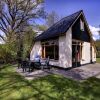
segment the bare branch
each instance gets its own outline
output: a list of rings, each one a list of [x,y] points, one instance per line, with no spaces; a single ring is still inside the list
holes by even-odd
[[[5,40],[4,36],[0,35],[0,37],[4,42]]]
[[[18,34],[18,32],[21,32],[22,33],[26,31],[26,28],[30,26],[32,24],[26,24],[28,23],[30,19],[38,18],[41,15],[40,12],[41,14],[40,9],[43,8],[38,6],[41,5],[42,1],[43,0],[1,0],[0,5],[1,5],[0,8],[0,30],[1,30],[5,33],[6,37],[10,37],[8,36],[13,35],[17,36],[14,34]]]

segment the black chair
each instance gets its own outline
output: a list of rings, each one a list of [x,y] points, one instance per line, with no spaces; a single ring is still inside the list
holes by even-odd
[[[30,61],[29,64],[29,72],[34,70],[34,62]]]
[[[18,64],[18,69],[22,67],[22,59],[20,57],[18,60],[17,58]]]
[[[34,68],[39,69],[41,69],[41,65],[40,61],[38,62],[34,62]]]
[[[25,60],[23,61],[22,62],[21,66],[23,70],[23,72],[26,72],[26,69],[29,68],[29,62]]]

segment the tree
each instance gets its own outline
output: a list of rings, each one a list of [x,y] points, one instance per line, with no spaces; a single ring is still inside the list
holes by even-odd
[[[14,49],[18,48],[18,54],[22,49],[23,45],[22,41],[23,43],[23,35],[26,31],[27,33],[27,28],[31,25],[33,24],[33,19],[35,18],[39,18],[39,17],[44,15],[43,2],[43,0],[1,0],[0,3],[0,30],[2,30],[4,34],[5,35],[1,35],[0,33],[0,38],[4,41],[6,42],[4,43],[8,43],[16,45],[16,48]]]
[[[96,40],[95,43],[97,51],[97,57],[100,57],[100,40]]]
[[[99,36],[99,41],[100,39],[100,24],[99,27],[99,32],[98,30]]]
[[[44,31],[48,28],[47,27],[46,25],[39,25],[36,27],[38,27],[40,31]]]
[[[40,7],[40,4],[44,1],[38,0],[1,0],[0,3],[1,7],[0,8],[0,30],[2,30],[5,34],[6,37],[8,37],[8,35],[11,39],[12,35],[12,34],[16,34],[21,33],[26,31],[26,29],[25,31],[26,27],[30,25],[29,22],[30,20],[34,18],[38,18],[41,14],[42,16],[43,10],[44,9],[40,9],[39,5]],[[5,39],[4,37],[0,35],[0,36],[4,41]]]
[[[55,23],[60,20],[60,18],[56,12],[54,11],[50,12],[52,13],[47,14],[46,21],[47,28],[48,27],[50,27]]]
[[[23,58],[29,57],[29,55],[33,46],[34,42],[34,38],[36,35],[36,33],[34,32],[32,27],[29,27],[26,33],[24,33],[23,40],[24,44],[23,42],[23,49],[24,47],[23,52]]]

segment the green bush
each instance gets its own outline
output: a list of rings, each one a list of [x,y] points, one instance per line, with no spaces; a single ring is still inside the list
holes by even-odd
[[[16,52],[12,51],[9,47],[8,45],[4,44],[2,45],[0,45],[0,63],[6,63],[13,62],[15,60],[16,56]]]
[[[100,51],[97,51],[97,58],[100,58]]]

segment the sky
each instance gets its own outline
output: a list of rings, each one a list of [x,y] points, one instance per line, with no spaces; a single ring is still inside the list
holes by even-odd
[[[48,14],[49,13],[53,11],[55,11],[60,17],[64,17],[76,12],[80,10],[83,10],[84,13],[89,26],[91,31],[93,35],[93,37],[95,40],[99,38],[98,34],[99,35],[98,31],[100,30],[99,28],[100,22],[100,0],[44,0],[44,4],[45,10]],[[44,20],[40,19],[36,21],[39,23],[37,24],[43,24],[45,23]],[[2,33],[0,30],[0,34]],[[1,39],[0,41],[1,43]]]
[[[45,4],[44,7],[45,5],[45,10],[48,12],[54,11],[61,16],[66,16],[75,12],[80,11],[78,10],[83,10],[86,18],[89,24],[91,24],[93,26],[98,27],[98,26],[100,23],[99,19],[100,21],[100,0],[45,0]]]
[[[84,13],[87,21],[92,32],[95,40],[96,39],[98,38],[98,32],[96,32],[100,29],[98,28],[100,24],[100,0],[45,0],[45,3],[44,4],[46,12],[50,13],[50,12],[54,11],[60,16],[64,17],[71,14],[76,12],[80,10],[83,10]]]

